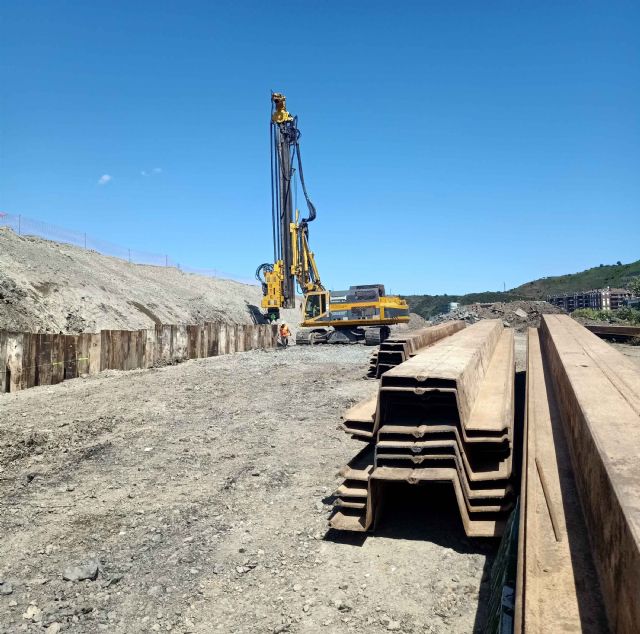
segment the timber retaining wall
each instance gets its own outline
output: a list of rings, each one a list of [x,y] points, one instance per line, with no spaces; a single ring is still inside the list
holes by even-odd
[[[203,325],[158,325],[153,329],[129,331],[125,330],[103,330],[99,333],[65,334],[9,332],[0,330],[0,392],[13,392],[41,385],[54,385],[64,380],[97,373],[106,369],[129,370],[176,363],[190,359],[210,357],[255,349],[276,348],[277,325],[237,325],[206,321]]]

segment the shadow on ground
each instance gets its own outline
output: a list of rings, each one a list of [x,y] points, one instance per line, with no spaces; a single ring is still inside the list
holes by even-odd
[[[324,537],[325,541],[361,547],[369,539],[379,538],[422,541],[429,541],[462,554],[482,554],[485,558],[473,633],[478,634],[484,631],[490,587],[490,572],[499,543],[498,539],[468,538],[464,532],[453,488],[449,483],[434,483],[415,485],[404,483],[386,483],[380,501],[375,530],[371,533],[359,533],[343,531],[329,530]]]

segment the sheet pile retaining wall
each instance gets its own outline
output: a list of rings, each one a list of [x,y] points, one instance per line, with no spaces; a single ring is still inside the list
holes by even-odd
[[[126,330],[103,330],[99,333],[65,334],[9,332],[0,330],[0,392],[12,392],[40,385],[54,385],[64,380],[97,373],[106,369],[129,370],[176,363],[190,359],[210,357],[255,349],[275,348],[277,338],[277,325],[237,325],[214,322],[206,322],[200,325],[157,325],[154,329],[130,331]]]

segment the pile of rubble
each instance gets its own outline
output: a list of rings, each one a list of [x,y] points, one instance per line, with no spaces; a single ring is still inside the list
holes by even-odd
[[[471,324],[484,319],[501,319],[504,326],[523,332],[529,327],[539,327],[541,315],[546,314],[561,314],[565,311],[544,301],[521,300],[512,302],[482,303],[477,303],[459,307],[448,313],[443,313],[432,318],[431,323],[435,324],[455,320],[461,320]]]

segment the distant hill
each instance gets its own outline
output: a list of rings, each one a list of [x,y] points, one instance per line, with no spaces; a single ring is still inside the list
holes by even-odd
[[[543,278],[529,282],[509,291],[532,299],[544,299],[549,295],[564,293],[569,293],[606,287],[625,288],[631,278],[640,275],[640,260],[627,264],[602,265],[577,273]]]
[[[569,293],[605,287],[625,287],[629,280],[636,276],[640,276],[640,260],[627,264],[602,265],[577,273],[543,278],[532,281],[505,292],[481,292],[462,295],[410,295],[405,297],[412,311],[426,318],[447,311],[449,302],[457,302],[464,305],[479,302],[506,302],[527,299],[539,299],[544,300],[549,295],[564,293]]]

